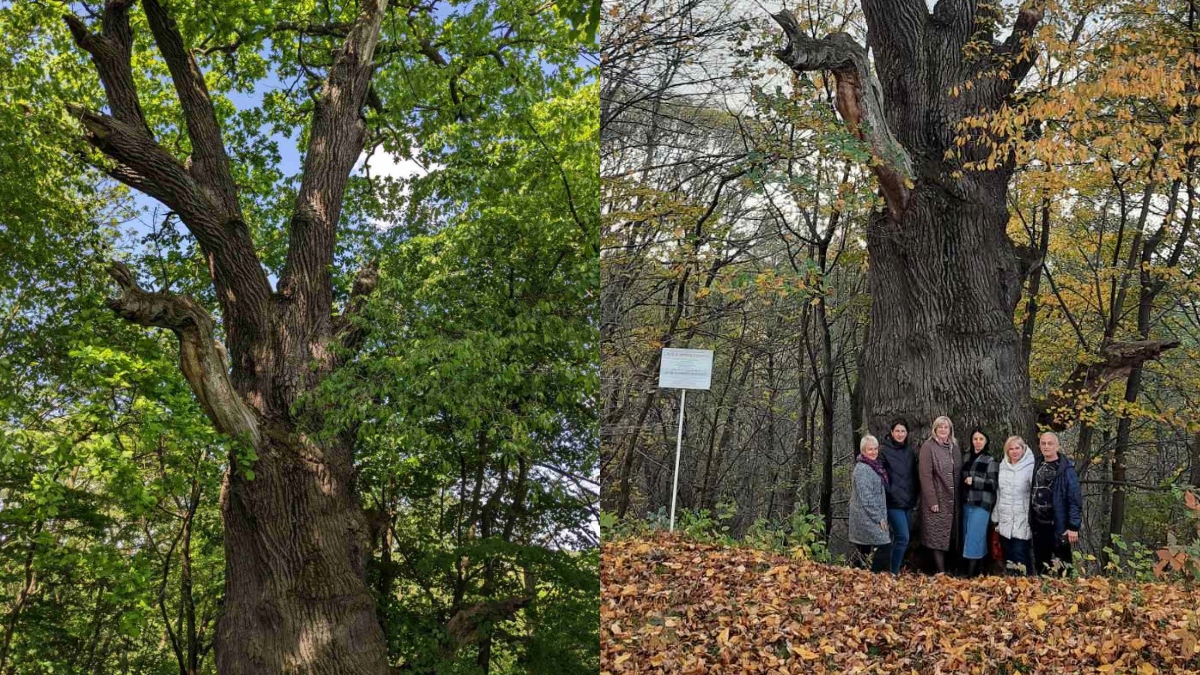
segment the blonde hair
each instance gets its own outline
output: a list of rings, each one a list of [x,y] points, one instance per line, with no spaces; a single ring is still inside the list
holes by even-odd
[[[868,434],[863,436],[860,442],[859,452],[862,454],[863,450],[870,445],[874,445],[875,447],[879,447],[879,443],[876,437],[872,435]]]
[[[949,426],[950,434],[950,441],[953,446],[958,446],[958,442],[955,436],[954,427],[953,423],[948,416],[943,415],[936,418],[932,423],[930,433],[926,440],[936,440],[935,431],[940,424],[944,423]]]
[[[1004,460],[1007,460],[1007,451],[1010,444],[1014,441],[1016,441],[1023,451],[1021,456],[1023,457],[1025,452],[1029,452],[1029,446],[1024,441],[1022,437],[1018,435],[1014,435],[1007,438],[1004,444],[1003,449],[1005,455]]]

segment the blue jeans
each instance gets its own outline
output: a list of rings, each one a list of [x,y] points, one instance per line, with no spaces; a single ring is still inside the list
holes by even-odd
[[[1007,567],[1008,563],[1015,563],[1024,566],[1025,570],[1024,575],[1029,576],[1034,575],[1034,569],[1031,554],[1031,544],[1030,540],[1018,539],[1012,539],[1001,536],[1000,540],[1004,555],[1005,562]]]
[[[888,523],[892,538],[890,567],[893,574],[899,573],[910,539],[911,519],[912,511],[908,509],[888,508],[887,513]]]

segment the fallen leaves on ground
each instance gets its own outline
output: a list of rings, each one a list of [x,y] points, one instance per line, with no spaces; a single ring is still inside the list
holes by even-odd
[[[1107,673],[1114,674],[1199,673],[1200,592],[1166,584],[1137,583],[1100,577],[1075,580],[986,577],[971,580],[903,573],[900,577],[790,559],[758,550],[698,543],[666,534],[655,538],[624,540],[605,545],[602,561],[602,673],[672,674],[911,673]]]

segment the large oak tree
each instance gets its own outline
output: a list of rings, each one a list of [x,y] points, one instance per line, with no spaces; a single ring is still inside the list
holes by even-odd
[[[868,147],[885,206],[873,214],[867,229],[871,305],[870,327],[862,358],[862,403],[870,430],[886,434],[888,421],[899,414],[925,429],[937,414],[948,414],[960,429],[976,425],[1031,434],[1038,424],[1060,428],[1066,421],[1053,413],[1082,390],[1095,392],[1132,367],[1178,343],[1158,341],[1104,345],[1095,361],[1079,366],[1053,399],[1034,401],[1029,394],[1028,355],[1012,318],[1029,273],[1040,264],[1034,251],[1014,245],[1007,235],[1007,191],[1016,166],[1003,138],[964,128],[963,121],[993,113],[1012,103],[1037,56],[1036,30],[1044,15],[1044,2],[1028,2],[1020,8],[1004,40],[995,39],[1003,16],[999,4],[962,0],[939,0],[931,11],[923,0],[862,0],[869,51],[844,32],[818,39],[806,34],[788,10],[774,15],[789,41],[776,55],[795,72],[830,71],[836,81],[836,107],[848,129]]]
[[[198,40],[181,25],[184,12],[193,21],[200,10],[181,3],[142,0],[109,0],[89,18],[69,13],[64,18],[76,46],[88,55],[105,93],[105,106],[69,105],[93,151],[87,160],[114,179],[163,203],[191,234],[205,265],[218,315],[190,296],[142,288],[137,271],[115,261],[108,270],[120,292],[107,303],[118,315],[135,324],[170,330],[178,339],[181,371],[214,427],[235,443],[220,498],[226,552],[225,593],[214,649],[219,673],[388,673],[388,650],[367,575],[374,531],[356,490],[356,423],[325,425],[325,411],[312,394],[352,360],[369,336],[359,314],[379,282],[378,264],[365,264],[340,294],[337,281],[339,234],[351,173],[371,138],[391,135],[390,150],[404,153],[405,116],[422,109],[451,125],[476,115],[490,85],[494,100],[520,100],[525,78],[538,76],[540,67],[512,68],[514,59],[532,60],[542,32],[521,29],[538,12],[516,6],[455,24],[464,34],[440,36],[429,31],[434,4],[368,0],[334,11],[326,4],[324,23],[259,19],[230,34]],[[212,95],[198,57],[214,55],[253,60],[266,39],[281,41],[300,35],[294,68],[309,87],[291,102],[290,112],[301,117],[306,149],[295,197],[283,232],[286,250],[274,267],[262,257],[229,149],[220,97]],[[146,107],[145,63],[160,56],[177,100],[182,129],[168,141]],[[499,620],[482,607],[465,608],[450,620],[450,637],[468,642],[481,617]],[[444,99],[417,102],[400,84],[418,88],[432,81],[443,83]],[[467,75],[476,62],[494,63],[504,75],[484,85]],[[403,68],[404,59],[425,61],[426,73]],[[390,107],[391,125],[369,121]],[[400,67],[382,82],[378,74],[393,62]]]

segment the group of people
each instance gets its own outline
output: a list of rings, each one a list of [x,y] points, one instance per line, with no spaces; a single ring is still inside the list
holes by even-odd
[[[852,474],[849,514],[849,539],[857,548],[860,560],[874,571],[900,573],[916,519],[920,523],[921,543],[930,553],[937,573],[946,573],[946,557],[955,539],[969,577],[978,573],[988,548],[989,521],[998,534],[1006,569],[1030,575],[1049,572],[1070,564],[1081,525],[1081,489],[1071,458],[1060,452],[1058,436],[1049,432],[1039,435],[1039,452],[1033,452],[1019,435],[1007,438],[1000,458],[991,455],[989,435],[979,427],[971,431],[969,448],[961,454],[951,419],[942,415],[934,420],[930,436],[915,450],[909,436],[909,424],[903,417],[893,420],[882,444],[872,435],[863,436]]]

